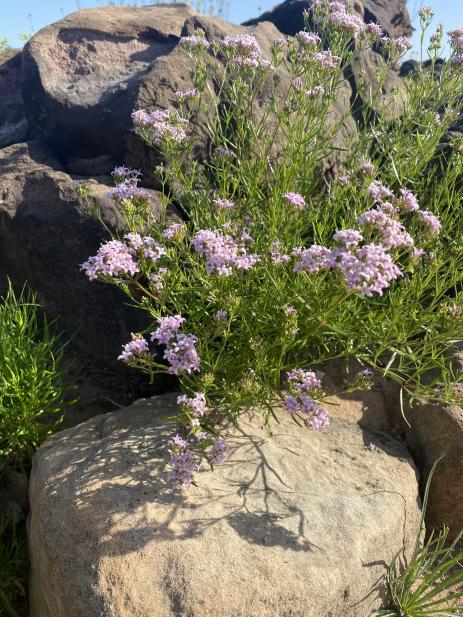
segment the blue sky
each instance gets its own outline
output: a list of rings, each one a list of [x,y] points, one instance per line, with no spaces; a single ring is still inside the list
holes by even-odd
[[[108,0],[40,0],[0,0],[0,5],[5,4],[9,10],[3,10],[0,27],[0,39],[6,36],[12,46],[21,46],[20,34],[35,32],[44,26],[59,19],[64,15],[75,11],[80,7],[85,8],[105,4]],[[432,6],[436,13],[436,24],[442,22],[446,31],[463,24],[463,0],[409,0],[409,9],[412,16],[416,18],[417,11],[423,3]],[[231,0],[228,9],[228,19],[238,23],[256,15],[276,4],[279,0]],[[140,3],[149,4],[149,1],[139,0]],[[208,5],[210,0],[203,0],[203,4]]]

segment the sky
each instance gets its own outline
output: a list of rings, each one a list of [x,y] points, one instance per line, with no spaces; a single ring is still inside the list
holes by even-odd
[[[21,34],[29,35],[39,30],[46,25],[58,20],[65,15],[75,11],[79,8],[86,8],[107,4],[109,0],[0,0],[1,17],[0,28],[0,39],[6,36],[11,46],[22,46]],[[442,23],[446,32],[451,29],[463,24],[463,0],[409,0],[408,4],[410,13],[415,24],[417,12],[422,4],[432,7],[436,12],[435,24]],[[277,4],[279,0],[230,0],[226,12],[226,16],[230,21],[238,23],[255,16]],[[216,2],[219,0],[198,0],[204,5],[208,6],[210,1]],[[138,0],[138,4],[149,4],[153,0]],[[190,4],[197,5],[198,1],[190,0]],[[120,4],[125,0],[118,0]]]

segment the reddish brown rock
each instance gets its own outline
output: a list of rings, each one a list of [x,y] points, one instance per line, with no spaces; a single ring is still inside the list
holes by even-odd
[[[23,75],[22,70],[22,55],[21,50],[13,49],[7,49],[0,53],[0,147],[23,140],[26,136],[28,128],[23,101],[21,93],[21,88]]]
[[[111,7],[81,10],[43,29],[28,42],[24,50],[24,96],[32,134],[44,140],[58,155],[66,160],[68,171],[79,173],[85,160],[99,160],[100,170],[107,173],[125,160],[127,139],[132,130],[131,112],[137,107],[137,95],[140,84],[155,59],[169,54],[177,44],[185,20],[195,12],[186,4],[169,4],[137,8]]]
[[[110,368],[109,377],[114,370],[120,370],[116,359],[123,342],[129,339],[132,330],[143,327],[145,323],[140,312],[127,307],[125,297],[114,287],[100,283],[90,283],[80,269],[80,264],[96,252],[100,244],[107,236],[94,211],[77,194],[73,180],[63,169],[56,157],[46,145],[38,140],[14,145],[0,149],[0,259],[1,285],[5,286],[8,276],[19,289],[26,282],[37,295],[38,300],[51,319],[58,318],[58,329],[85,360],[92,359]],[[111,229],[121,228],[122,220],[114,203],[106,194],[110,187],[110,177],[87,179],[90,194],[97,202],[103,220]],[[151,190],[153,212],[159,212],[161,208],[157,193]],[[104,392],[105,373],[98,372],[96,376],[100,383],[100,390]],[[116,398],[117,387],[112,387],[112,394]],[[87,374],[87,380],[96,378]]]
[[[426,520],[428,530],[439,529],[444,525],[449,526],[449,536],[452,540],[463,528],[463,409],[457,405],[425,404],[416,403],[413,407],[406,410],[406,417],[409,423],[406,427],[407,443],[415,459],[422,478],[422,490],[428,477],[433,464],[441,457],[434,474],[431,485]]]

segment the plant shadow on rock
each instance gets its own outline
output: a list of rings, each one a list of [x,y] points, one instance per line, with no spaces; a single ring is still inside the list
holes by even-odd
[[[264,435],[260,438],[237,428],[230,440],[230,460],[222,465],[220,473],[198,475],[199,491],[193,488],[194,494],[173,494],[168,481],[165,445],[174,432],[174,426],[157,420],[151,425],[139,423],[136,408],[132,414],[133,426],[122,427],[114,418],[118,413],[93,419],[85,425],[57,434],[43,446],[34,473],[39,474],[41,465],[49,469],[46,491],[49,495],[48,500],[69,504],[71,520],[56,523],[72,530],[72,516],[77,518],[76,530],[85,521],[92,521],[91,536],[99,541],[98,554],[111,556],[139,551],[153,540],[185,540],[202,536],[210,527],[225,522],[248,543],[267,546],[279,546],[291,551],[325,551],[309,535],[311,511],[298,506],[293,496],[304,491],[304,487],[290,486],[267,458],[263,445],[269,439]],[[373,451],[396,457],[402,453],[405,461],[406,455],[400,444],[388,437],[362,429],[365,446]],[[336,457],[343,463],[355,461],[354,456],[331,444],[326,453]],[[175,395],[162,397],[163,411],[172,412],[175,405]],[[282,457],[303,457],[295,449],[278,445]],[[349,514],[348,500],[339,507],[339,518]],[[271,441],[281,436],[279,428],[274,426]],[[382,490],[381,486],[371,485],[365,489],[376,488],[379,494]],[[156,400],[152,399],[143,403],[156,405]],[[154,418],[159,417],[159,409],[154,409]],[[36,515],[40,517],[40,505],[36,509]],[[316,471],[324,476],[324,469]],[[220,511],[220,516],[209,515]],[[164,408],[167,399],[170,407]]]
[[[248,462],[251,455],[257,462],[254,478],[246,482],[225,481],[216,496],[206,495],[192,503],[182,495],[173,495],[168,481],[166,467],[161,448],[153,449],[152,444],[165,444],[173,434],[173,426],[144,427],[143,433],[138,435],[130,428],[106,436],[104,417],[93,426],[105,446],[103,452],[79,442],[72,444],[72,433],[67,432],[52,439],[55,460],[65,455],[70,464],[62,467],[54,477],[52,495],[62,491],[76,496],[76,513],[80,520],[101,521],[102,529],[92,529],[92,536],[100,538],[98,554],[112,556],[140,550],[158,536],[168,539],[187,540],[202,535],[208,527],[213,526],[222,519],[200,517],[200,511],[214,501],[226,503],[238,494],[240,505],[227,507],[225,520],[242,538],[251,543],[283,547],[288,550],[311,551],[316,547],[307,536],[306,513],[290,505],[284,513],[276,514],[269,501],[277,501],[280,505],[279,510],[286,509],[285,493],[293,492],[268,461],[261,447],[263,441],[244,435],[230,442],[234,462],[222,465],[225,469]],[[144,517],[142,513],[144,503],[170,507],[165,521]],[[127,530],[111,533],[111,520],[117,520],[120,516],[135,517]],[[191,519],[178,530],[175,524],[177,513],[186,509],[198,512],[198,516]],[[248,511],[248,497],[250,493],[259,495],[262,501],[262,513]],[[281,521],[289,517],[297,517],[298,534],[294,533],[281,525]],[[268,483],[268,476],[280,483],[281,489],[271,488]],[[73,475],[77,468],[85,470],[88,464],[89,471]],[[103,509],[106,515],[104,521],[99,514]],[[121,499],[114,499],[114,494],[122,493]]]

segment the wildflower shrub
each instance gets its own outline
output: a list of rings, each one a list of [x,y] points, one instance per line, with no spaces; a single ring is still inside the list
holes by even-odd
[[[176,93],[175,108],[133,111],[135,130],[166,161],[155,170],[164,195],[164,204],[177,203],[184,220],[173,223],[152,220],[146,192],[139,187],[140,172],[122,167],[116,169],[113,197],[124,214],[129,232],[106,243],[82,266],[88,277],[118,285],[153,321],[148,332],[134,333],[121,352],[120,360],[153,376],[163,372],[177,375],[182,393],[179,397],[178,435],[170,442],[173,487],[188,486],[203,459],[213,465],[224,460],[228,446],[220,434],[223,421],[236,421],[248,407],[260,408],[267,423],[280,406],[299,424],[321,431],[329,424],[320,377],[312,368],[335,358],[354,358],[366,367],[353,383],[368,388],[372,368],[398,383],[409,397],[451,398],[454,376],[446,360],[456,341],[462,340],[462,219],[459,189],[463,160],[460,148],[439,147],[457,115],[463,84],[460,56],[463,40],[459,30],[451,34],[452,60],[436,70],[443,36],[439,29],[431,40],[429,64],[406,78],[402,113],[392,118],[381,95],[389,71],[394,70],[409,47],[408,40],[384,37],[378,24],[364,24],[345,3],[316,0],[306,20],[317,29],[274,41],[269,58],[264,56],[259,40],[249,34],[209,41],[201,30],[179,42],[192,59],[191,90]],[[332,111],[348,68],[357,55],[372,45],[381,48],[386,59],[373,84],[359,93],[367,104],[343,154],[347,172],[335,180],[322,179],[327,160],[337,153],[334,144],[342,122],[334,121]],[[199,135],[207,129],[210,157],[200,157],[205,145]],[[422,12],[422,29],[429,27],[430,13]],[[431,368],[439,371],[436,380],[428,378]]]

